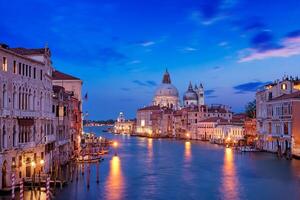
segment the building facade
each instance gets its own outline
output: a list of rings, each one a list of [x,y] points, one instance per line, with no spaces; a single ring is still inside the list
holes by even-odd
[[[45,153],[45,146],[54,140],[52,129],[53,115],[51,110],[52,88],[51,76],[52,74],[52,69],[50,57],[51,53],[48,48],[38,49],[10,48],[6,45],[0,45],[0,52],[1,65],[0,74],[0,136],[0,147],[1,181],[0,187],[5,188],[11,186],[11,176],[14,172],[18,180],[25,177],[30,177],[39,171],[49,170],[49,165],[43,165],[52,159],[51,151]]]
[[[130,120],[126,120],[123,112],[120,112],[119,116],[118,116],[117,120],[114,125],[113,132],[117,134],[133,134],[135,129],[135,122]]]
[[[213,118],[218,118],[227,121],[227,122],[232,120],[232,113],[227,106],[217,104],[208,106],[204,104],[204,89],[202,84],[193,88],[192,83],[189,83],[187,91],[183,94],[183,105],[180,105],[179,96],[178,92],[175,86],[171,85],[170,74],[166,71],[163,77],[163,83],[159,86],[155,93],[153,101],[153,105],[142,108],[137,111],[136,133],[143,136],[160,137],[172,137],[184,139],[190,139],[209,140],[213,138],[215,130],[220,130],[215,128],[211,129],[202,121]],[[237,128],[231,122],[230,127],[236,133],[235,128],[239,129],[236,138],[238,139],[240,133],[243,134],[243,131],[239,131],[244,128],[241,126]],[[221,131],[226,132],[225,136],[230,135],[229,131],[224,129],[225,125],[224,123]],[[204,132],[203,126],[207,128]]]
[[[289,153],[291,150],[293,155],[300,156],[300,128],[299,121],[300,99],[300,80],[297,78],[289,77],[285,77],[281,80],[277,80],[273,83],[267,85],[261,90],[256,93],[257,130],[259,137],[259,142],[260,148],[267,151],[283,153]]]
[[[67,92],[64,88],[53,88],[54,72],[51,60],[51,53],[49,48],[34,49],[20,48],[11,48],[3,43],[0,47],[0,60],[1,64],[0,69],[0,163],[1,167],[0,176],[0,189],[6,189],[11,187],[11,177],[14,173],[18,182],[21,179],[30,179],[40,173],[47,173],[53,170],[54,160],[59,160],[63,154],[57,152],[64,152],[71,153],[70,146],[67,147],[62,144],[63,139],[68,145],[72,141],[70,131],[75,126],[76,134],[80,134],[82,130],[81,111],[81,95],[81,91],[77,90],[76,99],[73,94]],[[57,117],[56,111],[61,112],[60,106],[66,108],[63,113],[67,113],[63,120],[63,124]],[[55,98],[62,94],[63,98]],[[60,146],[64,146],[64,150],[60,150]],[[62,129],[66,131],[60,135]],[[75,124],[73,119],[76,114]],[[76,89],[76,85],[71,87]],[[60,108],[57,110],[56,105]]]

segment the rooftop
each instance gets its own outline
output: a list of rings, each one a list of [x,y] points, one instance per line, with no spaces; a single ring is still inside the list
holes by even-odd
[[[49,52],[49,48],[36,48],[30,49],[24,48],[18,47],[20,48],[10,48],[8,49],[18,54],[25,55],[34,55],[45,54],[48,50]]]
[[[271,100],[270,101],[286,100],[289,99],[300,99],[300,91],[295,92],[290,94],[285,94],[278,97],[274,98]]]
[[[71,75],[66,74],[56,70],[54,71],[53,71],[52,75],[52,79],[55,80],[80,80],[80,79]]]

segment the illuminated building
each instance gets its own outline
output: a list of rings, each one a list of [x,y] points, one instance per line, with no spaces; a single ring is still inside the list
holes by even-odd
[[[55,158],[62,158],[60,154],[55,157],[56,146],[58,149],[63,138],[68,146],[72,141],[73,133],[81,130],[81,103],[78,102],[78,97],[81,92],[79,89],[74,94],[69,90],[62,87],[58,90],[53,91],[53,81],[57,81],[67,87],[74,88],[70,82],[66,83],[61,78],[57,78],[56,73],[52,66],[51,55],[50,49],[46,47],[37,49],[17,48],[12,48],[2,44],[0,47],[0,60],[1,61],[0,75],[0,164],[2,169],[0,172],[0,189],[6,189],[11,187],[11,174],[15,173],[17,183],[22,178],[31,178],[34,174],[39,172],[43,173],[48,172],[53,165],[52,162]],[[66,157],[68,158],[73,149],[68,147],[61,151],[68,154]],[[64,117],[63,123],[56,123],[56,110],[59,117]],[[55,99],[56,95],[63,97],[58,100]],[[80,125],[76,129],[76,123]],[[64,77],[71,77],[64,74]],[[59,104],[58,109],[55,106]]]
[[[121,134],[123,133],[128,134],[132,134],[134,131],[135,126],[135,122],[134,121],[126,120],[124,116],[123,112],[120,112],[119,116],[118,116],[117,120],[114,125],[114,130],[113,128],[114,133]]]
[[[291,149],[293,155],[300,156],[300,108],[300,92],[299,88],[300,82],[299,78],[285,77],[281,80],[277,80],[273,83],[267,85],[256,93],[256,99],[257,131],[259,135],[259,144],[262,149],[273,152],[277,152],[279,150],[283,153],[287,152],[287,150]]]
[[[136,134],[151,137],[174,137],[188,139],[204,139],[199,132],[198,128],[200,120],[204,120],[209,118],[216,117],[228,120],[232,120],[232,113],[227,106],[215,104],[210,106],[204,105],[204,89],[202,84],[193,88],[191,82],[189,85],[187,90],[183,96],[183,105],[179,105],[179,97],[177,89],[171,84],[170,75],[166,70],[162,83],[158,88],[155,93],[153,101],[153,105],[142,108],[137,111]]]

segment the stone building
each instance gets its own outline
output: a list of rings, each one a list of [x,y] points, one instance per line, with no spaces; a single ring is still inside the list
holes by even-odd
[[[70,75],[59,71],[54,69],[52,77],[52,85],[58,88],[60,87],[64,88],[64,91],[65,95],[69,96],[68,105],[69,103],[67,110],[69,110],[68,114],[70,115],[69,118],[69,124],[70,122],[69,128],[70,142],[72,143],[71,148],[73,150],[71,154],[71,157],[77,156],[79,154],[80,150],[80,143],[83,130],[82,117],[82,82],[83,81],[78,78]]]
[[[0,47],[0,155],[0,163],[1,167],[0,176],[0,189],[6,189],[11,187],[11,177],[14,172],[17,182],[22,178],[29,180],[38,173],[46,173],[51,171],[56,160],[64,159],[64,162],[73,154],[73,139],[82,132],[81,107],[81,80],[72,77],[63,73],[63,78],[53,69],[51,59],[51,53],[49,48],[32,49],[22,48],[11,48],[3,43]],[[63,85],[62,87],[52,87],[57,83]],[[68,154],[65,160],[63,154]]]
[[[25,177],[30,177],[35,173],[40,171],[49,170],[49,165],[44,165],[52,159],[50,151],[45,153],[45,146],[55,140],[52,129],[53,129],[52,121],[54,116],[51,109],[52,101],[52,85],[51,78],[53,69],[51,65],[51,51],[47,48],[36,49],[14,48],[10,48],[6,45],[0,45],[0,57],[1,61],[0,76],[0,155],[1,174],[0,187],[1,189],[11,186],[11,176],[14,172],[18,180]]]
[[[285,77],[281,80],[277,80],[273,83],[267,85],[256,93],[256,99],[257,131],[259,135],[259,140],[260,148],[268,151],[275,152],[279,151],[283,153],[291,150],[294,156],[300,156],[300,125],[299,121],[300,117],[300,80],[296,77]]]
[[[113,132],[119,134],[133,134],[134,132],[135,126],[135,122],[130,120],[126,120],[123,112],[120,112],[119,116],[118,116],[117,120],[114,125]]]
[[[183,96],[183,105],[180,105],[178,90],[171,83],[170,74],[166,71],[163,77],[162,85],[158,86],[153,99],[153,105],[142,108],[137,111],[137,116],[136,133],[140,135],[156,137],[173,137],[185,139],[206,139],[199,134],[199,122],[206,119],[216,117],[226,120],[232,120],[232,113],[227,106],[217,104],[209,106],[204,104],[204,89],[201,83],[199,87],[195,86],[194,89],[191,82]]]

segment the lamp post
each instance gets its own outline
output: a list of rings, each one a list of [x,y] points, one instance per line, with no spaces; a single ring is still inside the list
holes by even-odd
[[[39,190],[41,190],[41,172],[43,168],[45,162],[42,158],[40,161],[40,165],[39,178]]]
[[[33,166],[33,170],[32,183],[32,189],[34,190],[35,176],[35,171],[36,165],[35,161],[32,161],[31,164],[32,168]]]

